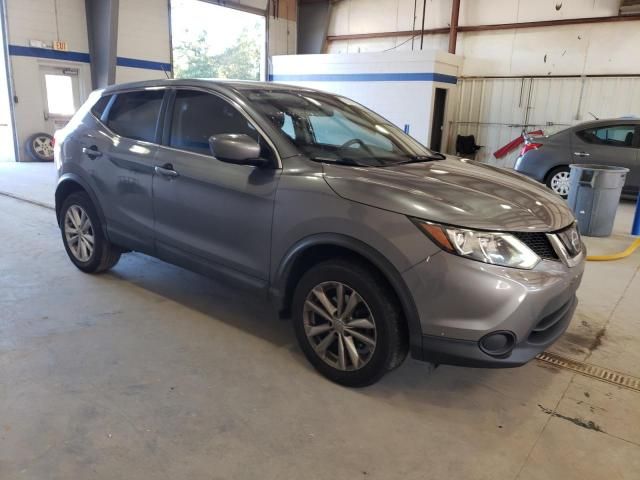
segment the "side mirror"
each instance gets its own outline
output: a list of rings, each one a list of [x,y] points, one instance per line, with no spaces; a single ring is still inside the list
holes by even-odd
[[[260,157],[261,148],[258,142],[246,134],[219,134],[209,137],[209,144],[212,153],[218,160],[229,163],[244,165],[265,166],[269,161]]]

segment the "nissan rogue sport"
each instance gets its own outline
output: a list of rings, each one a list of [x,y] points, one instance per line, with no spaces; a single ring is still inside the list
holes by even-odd
[[[584,265],[585,251],[571,211],[560,198],[545,187],[518,174],[430,151],[385,119],[347,98],[304,88],[267,83],[194,80],[160,80],[114,86],[93,93],[65,128],[55,135],[55,158],[59,179],[55,195],[56,212],[66,253],[77,268],[88,273],[104,272],[115,265],[123,252],[137,251],[221,280],[256,297],[270,297],[284,318],[291,318],[302,351],[317,370],[335,382],[353,387],[371,384],[402,363],[409,351],[413,357],[427,362],[478,367],[512,367],[524,364],[560,337],[571,321]]]

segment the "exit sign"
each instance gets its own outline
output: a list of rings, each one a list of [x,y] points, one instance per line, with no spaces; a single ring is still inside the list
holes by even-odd
[[[68,47],[66,42],[60,41],[54,41],[52,46],[53,50],[64,51],[68,51]]]

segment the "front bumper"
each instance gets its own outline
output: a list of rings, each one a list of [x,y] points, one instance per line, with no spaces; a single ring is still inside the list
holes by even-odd
[[[557,312],[552,313],[547,319],[551,323],[544,331],[531,332],[527,338],[516,344],[508,356],[491,356],[484,352],[477,341],[459,340],[442,337],[423,335],[422,339],[421,360],[439,364],[443,364],[472,367],[497,368],[507,368],[520,366],[530,361],[539,353],[555,342],[566,330],[570,323],[577,305],[577,299],[575,296]]]
[[[435,363],[479,367],[514,367],[526,363],[557,340],[569,325],[577,304],[576,292],[582,279],[584,260],[571,268],[558,261],[543,260],[533,270],[520,270],[489,265],[442,252],[433,256],[404,273],[404,279],[414,298],[420,319],[422,334],[421,339],[412,339],[412,354],[415,358]],[[497,332],[506,332],[513,337],[513,345],[507,354],[488,354],[479,343],[485,336]]]

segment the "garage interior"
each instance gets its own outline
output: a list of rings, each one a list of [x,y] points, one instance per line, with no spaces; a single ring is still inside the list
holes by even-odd
[[[567,331],[550,349],[521,368],[481,369],[426,364],[410,358],[375,385],[362,389],[345,388],[325,380],[305,361],[291,328],[266,301],[250,297],[224,284],[139,253],[127,253],[112,271],[94,276],[77,271],[65,256],[55,215],[56,166],[50,161],[35,161],[27,145],[34,134],[50,134],[63,127],[94,89],[131,81],[200,76],[294,84],[344,95],[376,111],[427,147],[455,156],[458,136],[475,136],[477,162],[513,170],[524,133],[540,130],[546,135],[594,118],[638,118],[640,111],[640,0],[619,0],[101,0],[0,0],[2,26],[0,67],[0,479],[138,478],[243,479],[325,478],[420,479],[639,479],[640,467],[640,248],[616,261],[588,261],[578,295],[579,305]],[[620,200],[610,237],[582,236],[590,256],[623,252],[634,240],[635,197]],[[635,168],[640,169],[640,148],[636,148]]]

